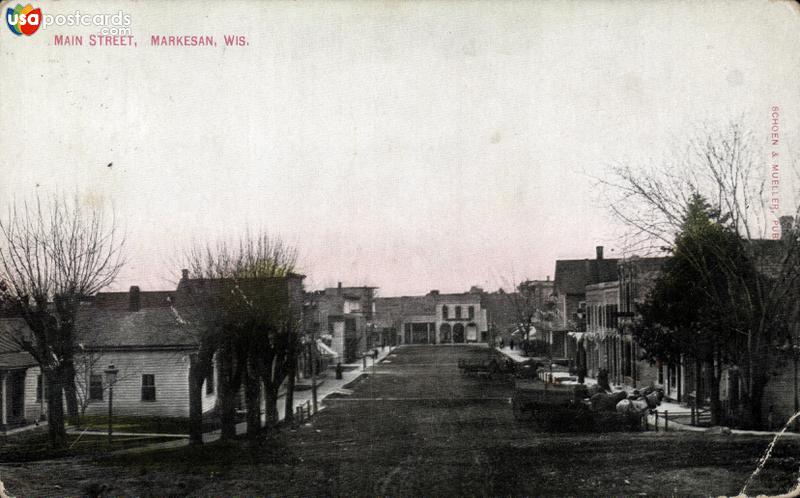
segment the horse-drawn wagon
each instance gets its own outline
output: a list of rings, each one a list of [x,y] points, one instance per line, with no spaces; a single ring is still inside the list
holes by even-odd
[[[496,355],[488,355],[480,358],[468,358],[470,359],[460,358],[458,361],[458,367],[464,375],[479,377],[484,377],[493,378],[497,376],[504,376],[514,373],[514,365],[512,361],[503,358]]]
[[[532,423],[542,430],[565,432],[584,431],[620,431],[641,429],[643,413],[619,412],[613,408],[609,410],[592,403],[587,396],[588,392],[584,385],[560,385],[528,380],[516,380],[515,389],[511,402],[515,419]],[[608,395],[614,408],[617,400],[616,395]]]

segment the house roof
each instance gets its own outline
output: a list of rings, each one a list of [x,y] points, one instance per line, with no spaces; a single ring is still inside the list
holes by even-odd
[[[37,365],[35,359],[28,353],[22,350],[15,338],[30,334],[30,330],[25,322],[22,318],[0,318],[0,369],[11,369],[32,367]]]
[[[76,342],[87,349],[173,349],[194,348],[198,343],[198,331],[182,320],[173,308],[147,308],[136,311],[106,310],[92,307],[80,310],[76,320]]]
[[[128,310],[130,305],[130,292],[102,292],[95,295],[92,299],[92,304],[98,308],[118,310]],[[163,307],[168,308],[170,305],[170,300],[174,298],[174,291],[139,291],[139,307],[146,308]]]
[[[585,286],[606,281],[615,281],[618,277],[618,272],[617,268],[619,260],[615,258],[610,259],[556,260],[555,286],[558,291],[567,294],[585,294]]]

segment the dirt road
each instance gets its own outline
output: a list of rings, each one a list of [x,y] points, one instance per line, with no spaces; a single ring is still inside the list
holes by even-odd
[[[736,495],[768,442],[764,437],[726,436],[680,433],[545,434],[514,420],[508,400],[513,389],[509,383],[462,377],[456,366],[458,358],[483,355],[488,350],[471,346],[403,346],[354,386],[351,394],[325,400],[326,409],[297,431],[286,430],[259,446],[211,445],[201,450],[186,448],[88,463],[62,462],[0,468],[0,475],[10,492],[19,496],[83,494],[89,486],[111,486],[115,495],[261,495],[438,496],[469,495],[666,495]],[[773,493],[786,490],[795,480],[800,458],[798,442],[780,442],[771,462],[749,491]]]

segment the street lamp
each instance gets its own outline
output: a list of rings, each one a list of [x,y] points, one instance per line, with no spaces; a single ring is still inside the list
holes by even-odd
[[[108,439],[109,445],[111,445],[112,439],[112,421],[113,385],[115,384],[119,370],[112,364],[106,369],[104,371],[106,378],[106,382],[109,388],[108,420]]]

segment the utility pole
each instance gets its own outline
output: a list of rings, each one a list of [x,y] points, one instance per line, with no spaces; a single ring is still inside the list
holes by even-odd
[[[312,377],[312,399],[313,411],[316,415],[318,406],[317,395],[316,373],[317,369],[317,362],[314,353],[313,348],[316,348],[316,340],[312,332],[312,340],[309,346],[308,351]]]

